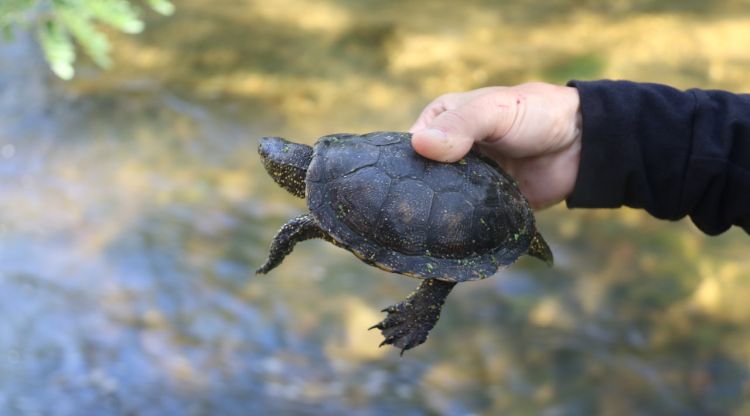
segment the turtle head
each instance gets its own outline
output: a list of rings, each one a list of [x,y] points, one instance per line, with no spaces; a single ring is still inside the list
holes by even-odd
[[[288,191],[298,197],[304,198],[305,194],[305,180],[308,167],[312,159],[313,149],[309,146],[291,142],[279,137],[263,137],[260,142],[258,151],[263,162],[265,169],[275,182]]]

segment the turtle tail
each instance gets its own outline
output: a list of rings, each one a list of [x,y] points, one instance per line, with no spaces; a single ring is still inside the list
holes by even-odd
[[[545,262],[548,266],[552,266],[554,262],[553,255],[548,245],[542,236],[539,232],[535,232],[528,250],[528,254],[541,260]]]

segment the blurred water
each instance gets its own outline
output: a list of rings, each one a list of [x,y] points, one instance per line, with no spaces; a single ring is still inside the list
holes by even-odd
[[[750,13],[731,1],[709,10],[694,6],[662,10],[649,2],[623,2],[621,10],[592,6],[586,12],[571,2],[555,2],[548,14],[531,12],[538,2],[504,5],[476,0],[444,12],[453,3],[304,2],[287,0],[276,3],[188,1],[178,3],[179,13],[170,19],[154,18],[145,36],[116,38],[116,69],[102,74],[82,61],[79,79],[67,85],[51,78],[32,40],[23,36],[0,47],[0,378],[0,415],[476,414],[717,414],[749,412],[750,321],[747,236],[736,230],[717,238],[704,237],[686,222],[663,224],[636,211],[572,212],[560,207],[539,214],[540,227],[559,261],[552,270],[528,258],[491,279],[459,285],[449,299],[440,322],[427,343],[400,358],[394,348],[377,349],[381,336],[365,329],[381,319],[379,309],[402,299],[418,282],[370,268],[345,251],[317,241],[301,244],[282,266],[266,277],[252,276],[277,228],[288,218],[306,211],[304,203],[287,195],[265,175],[255,153],[258,136],[272,134],[312,143],[317,136],[337,131],[404,129],[427,101],[442,91],[542,77],[597,76],[634,77],[645,73],[658,80],[730,88],[748,87],[750,79],[735,74],[744,52],[733,49],[731,38],[708,53],[690,55],[694,71],[685,73],[687,54],[660,61],[662,51],[640,37],[642,27],[655,28],[650,39],[673,36],[698,13],[711,13],[715,30],[734,34]],[[601,35],[613,43],[611,55],[595,43],[550,55],[555,38],[575,39],[610,18],[616,23]],[[646,55],[624,66],[617,53],[634,48]],[[680,47],[710,35],[700,32]],[[497,48],[507,59],[489,54]],[[303,15],[288,12],[304,6]]]

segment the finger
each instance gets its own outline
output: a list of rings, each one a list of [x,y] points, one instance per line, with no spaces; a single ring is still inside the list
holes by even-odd
[[[445,109],[434,107],[430,107],[425,109],[409,130],[410,133],[414,133],[418,131],[426,128],[427,124],[435,117]]]
[[[412,144],[417,152],[428,158],[446,162],[454,162],[466,155],[476,141],[480,141],[491,135],[498,126],[494,126],[498,120],[496,107],[487,104],[485,99],[476,99],[453,109],[448,109],[440,113],[431,120],[425,124],[425,128],[413,133]]]
[[[409,130],[409,132],[414,133],[425,128],[429,122],[433,120],[436,116],[445,111],[450,107],[452,108],[456,106],[451,104],[447,98],[447,94],[436,99],[425,107],[424,109],[413,125]]]

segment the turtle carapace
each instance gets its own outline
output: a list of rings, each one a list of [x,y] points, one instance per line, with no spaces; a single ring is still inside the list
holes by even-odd
[[[494,162],[473,150],[457,163],[442,163],[423,158],[412,149],[410,133],[392,132],[377,132],[361,135],[337,134],[321,137],[313,148],[276,137],[263,138],[258,150],[268,173],[278,184],[296,196],[306,198],[309,212],[287,222],[273,239],[268,260],[255,272],[264,274],[277,267],[297,242],[313,238],[322,238],[351,252],[364,262],[383,270],[424,280],[417,290],[400,303],[386,308],[387,318],[375,325],[385,337],[383,344],[392,344],[404,351],[423,343],[439,318],[442,305],[455,284],[489,277],[524,254],[535,256],[552,265],[553,258],[549,247],[536,229],[532,210],[513,179]]]

